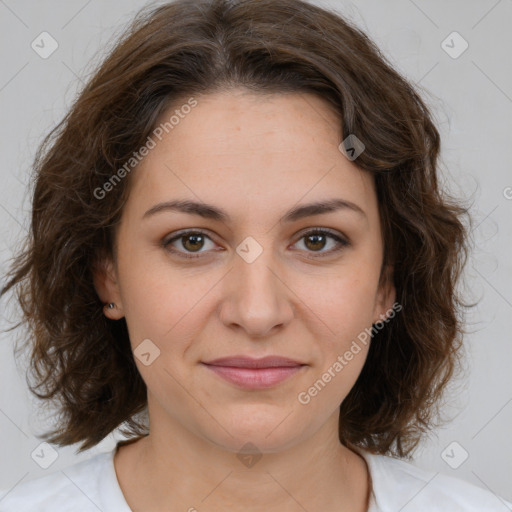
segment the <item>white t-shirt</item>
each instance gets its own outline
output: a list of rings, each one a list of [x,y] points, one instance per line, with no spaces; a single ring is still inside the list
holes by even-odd
[[[372,494],[369,512],[512,512],[512,505],[489,491],[485,490],[459,479],[438,473],[425,471],[403,461],[384,456],[371,454],[361,451],[368,465],[372,480]],[[115,449],[110,452],[101,453],[55,473],[26,482],[20,483],[10,490],[4,491],[0,494],[0,512],[131,512],[118,483],[113,460]]]

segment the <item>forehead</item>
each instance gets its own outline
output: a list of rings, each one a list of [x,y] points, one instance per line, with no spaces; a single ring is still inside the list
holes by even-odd
[[[254,211],[265,206],[292,205],[337,196],[363,205],[375,198],[373,179],[344,156],[338,149],[341,139],[341,128],[338,116],[325,101],[312,94],[296,93],[263,95],[240,91],[224,92],[194,97],[197,103],[193,108],[180,109],[188,100],[177,101],[161,116],[157,124],[162,126],[173,116],[172,129],[168,124],[167,130],[134,172],[132,178],[131,200],[150,207],[152,203],[186,197],[211,203],[231,204],[244,213],[251,207]]]

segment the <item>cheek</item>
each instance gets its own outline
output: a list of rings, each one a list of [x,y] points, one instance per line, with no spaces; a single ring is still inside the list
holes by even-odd
[[[361,265],[347,266],[333,274],[324,276],[320,279],[304,276],[299,277],[294,284],[294,290],[301,299],[304,305],[304,311],[310,310],[309,316],[313,322],[317,322],[325,328],[327,346],[330,346],[333,350],[340,349],[358,335],[364,329],[372,324],[376,295],[378,276],[374,269]]]
[[[195,340],[199,338],[209,313],[205,309],[208,303],[204,298],[205,294],[213,285],[208,278],[202,282],[201,288],[191,285],[190,281],[179,278],[175,272],[155,267],[148,269],[140,268],[140,272],[135,272],[137,266],[133,265],[128,279],[123,281],[123,306],[131,344],[134,354],[134,359],[140,374],[147,386],[149,391],[163,403],[178,410],[185,410],[189,399],[180,384],[190,380],[189,365],[195,362],[193,350]],[[151,359],[148,365],[137,355],[149,351]],[[137,347],[143,347],[145,342],[148,348],[143,351]]]
[[[316,335],[315,339],[316,367],[311,378],[301,390],[304,394],[302,402],[298,396],[301,404],[314,400],[317,404],[312,407],[335,406],[341,403],[355,383],[365,363],[371,340],[371,328],[378,274],[375,269],[362,263],[358,265],[348,265],[333,275],[317,282],[318,286],[311,286],[311,278],[301,278],[302,287],[297,292],[304,300],[304,317],[309,319],[309,331]]]
[[[311,322],[315,324],[308,329],[314,334],[315,346],[311,347],[315,354],[315,364],[310,375],[297,394],[297,402],[307,408],[308,415],[321,415],[330,410],[333,412],[344,400],[354,385],[365,363],[371,340],[371,325],[373,297],[372,287],[363,288],[361,282],[353,278],[340,279],[321,294],[309,294],[307,304],[315,314],[311,316]]]
[[[134,347],[144,339],[152,339],[159,347],[164,338],[187,322],[187,313],[193,309],[193,300],[195,295],[186,281],[179,275],[178,271],[169,271],[169,266],[155,258],[154,251],[148,253],[135,247],[127,247],[123,252],[120,246],[118,261],[118,270],[121,298],[132,345]]]

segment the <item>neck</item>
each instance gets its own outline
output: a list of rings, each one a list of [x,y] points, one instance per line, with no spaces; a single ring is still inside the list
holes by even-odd
[[[236,510],[253,511],[336,511],[345,510],[365,512],[368,505],[368,470],[362,457],[341,444],[337,436],[337,412],[320,430],[307,439],[279,452],[235,453],[194,434],[177,423],[160,428],[151,426],[151,434],[136,442],[119,447],[115,457],[116,470],[121,488],[132,511],[181,510],[192,512]]]

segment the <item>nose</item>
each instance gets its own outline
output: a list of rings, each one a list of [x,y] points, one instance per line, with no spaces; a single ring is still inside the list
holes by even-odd
[[[237,254],[231,270],[223,281],[222,298],[219,313],[221,321],[229,328],[243,329],[249,338],[264,338],[278,328],[283,329],[293,319],[295,310],[293,303],[294,295],[284,277],[270,250],[264,250],[251,264]]]

